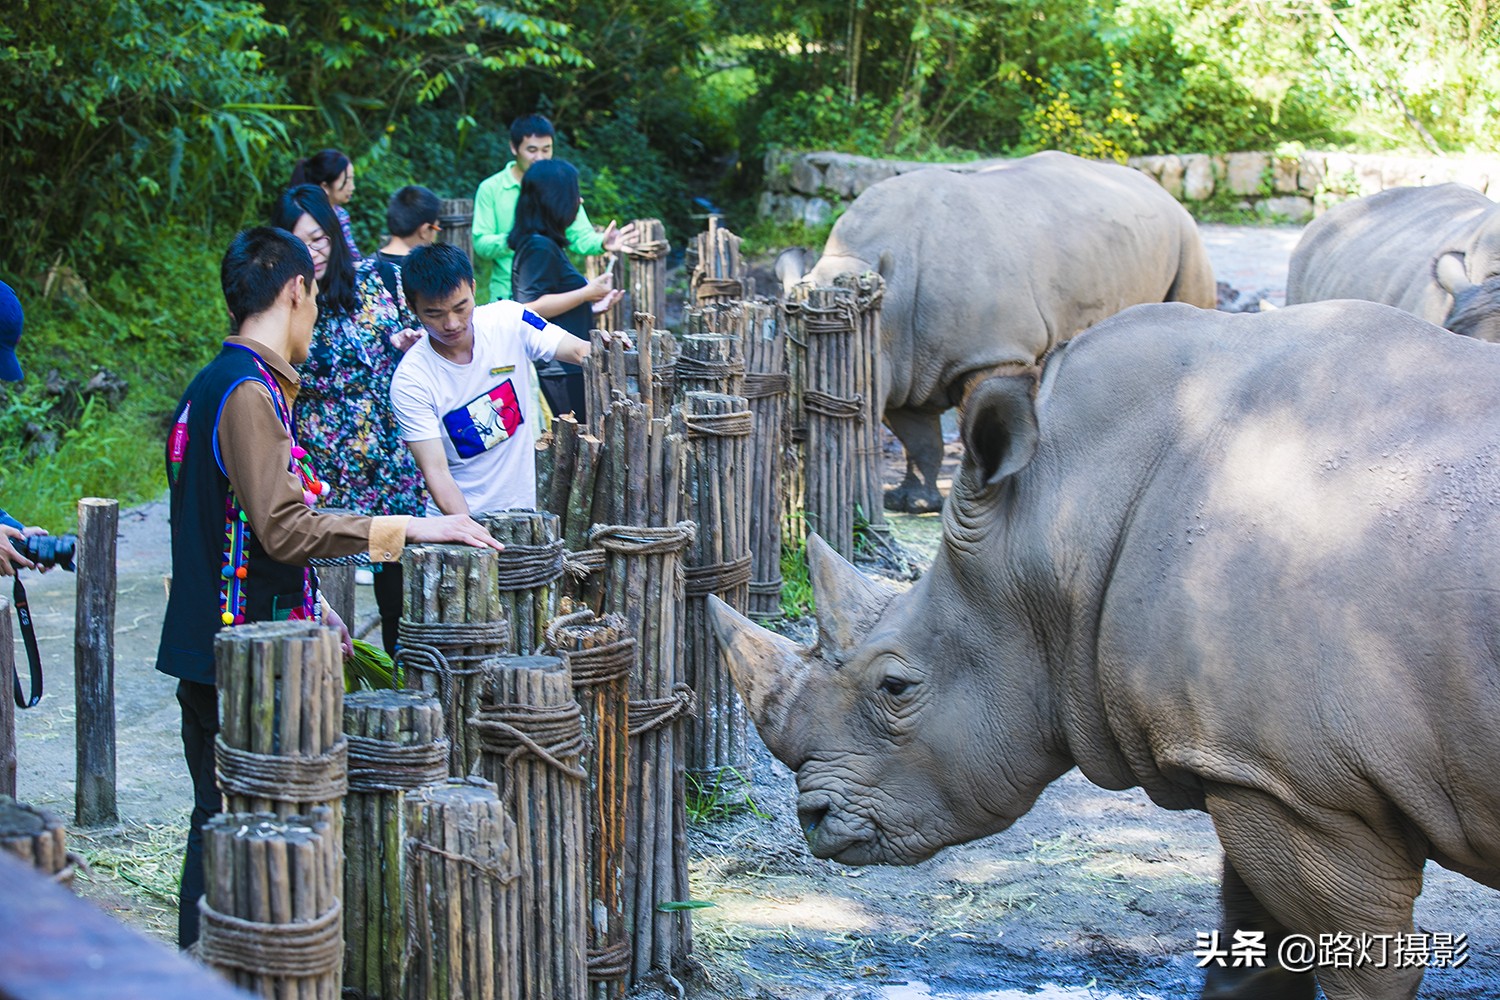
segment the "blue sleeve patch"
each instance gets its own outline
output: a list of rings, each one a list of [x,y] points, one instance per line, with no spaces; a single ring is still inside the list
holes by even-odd
[[[538,330],[544,329],[548,322],[530,310],[524,309],[522,318],[524,322]]]

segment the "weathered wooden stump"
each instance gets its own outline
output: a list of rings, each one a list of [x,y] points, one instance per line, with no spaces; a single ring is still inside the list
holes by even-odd
[[[880,320],[885,283],[877,273],[868,271],[857,275],[841,275],[835,278],[835,286],[851,291],[854,297],[855,329],[850,360],[854,366],[850,384],[855,394],[862,399],[862,412],[854,428],[854,501],[869,529],[885,531],[882,437],[883,407],[886,393],[879,361],[881,354]]]
[[[44,810],[19,802],[7,795],[0,795],[0,850],[10,854],[61,884],[71,888],[78,858],[67,850],[63,825],[55,816]]]
[[[458,545],[409,545],[401,556],[406,594],[405,611],[399,627],[398,663],[403,669],[406,687],[436,696],[443,707],[449,750],[449,774],[460,778],[468,774],[478,756],[478,746],[468,729],[468,720],[479,707],[483,661],[507,650],[511,627],[502,614],[497,589],[498,554],[492,549]]]
[[[746,269],[740,254],[741,239],[722,225],[718,216],[709,216],[707,230],[695,237],[696,261],[690,280],[690,296],[692,303],[699,306],[736,302],[753,297],[753,284],[746,277]]]
[[[684,316],[689,332],[679,339],[680,354],[675,365],[679,400],[694,390],[739,395],[743,387],[745,368],[743,348],[744,311],[736,304],[705,308],[689,308]]]
[[[624,870],[629,749],[628,683],[636,662],[636,643],[623,618],[613,615],[597,618],[590,609],[575,612],[564,606],[565,613],[548,625],[548,648],[566,662],[589,745],[581,761],[588,776],[586,795],[588,851],[586,881],[589,891],[589,943],[587,957],[591,996],[596,1000],[623,997],[629,965],[629,941],[624,921]]]
[[[559,530],[559,515],[543,511],[517,509],[481,515],[480,520],[494,538],[506,547],[497,556],[496,582],[500,614],[510,625],[510,639],[504,653],[526,653],[538,649],[544,640],[546,625],[555,615],[558,599],[557,584],[564,571],[565,542]]]
[[[441,704],[435,698],[417,691],[375,690],[345,695],[344,728],[349,744],[349,789],[345,804],[344,847],[346,859],[344,890],[346,942],[344,970],[344,989],[368,1000],[398,1000],[403,995],[402,970],[406,959],[404,805],[406,792],[443,782],[448,774],[448,744]]]
[[[441,199],[439,219],[441,230],[438,238],[440,242],[451,244],[461,248],[472,262],[474,258],[472,240],[473,204],[472,199]]]
[[[199,957],[243,989],[265,997],[304,1000],[339,1000],[343,951],[338,838],[328,809],[314,809],[309,817],[226,812],[213,817],[204,827],[205,896],[199,902],[201,935],[197,946]]]
[[[805,380],[801,393],[805,417],[805,487],[804,512],[808,525],[844,558],[853,560],[853,528],[858,507],[865,501],[861,425],[867,418],[869,384],[860,377],[867,367],[857,356],[862,347],[854,292],[846,288],[807,288],[798,285],[785,309],[796,340],[805,344],[805,362],[799,371]]]
[[[768,298],[744,302],[746,336],[744,346],[746,371],[743,391],[754,417],[748,462],[751,571],[747,613],[762,620],[780,615],[782,586],[781,559],[784,466],[788,457],[786,431],[788,379],[786,368],[785,329],[778,303]]]
[[[689,392],[684,399],[682,416],[688,432],[685,517],[699,526],[685,557],[685,637],[683,675],[697,698],[697,712],[686,724],[685,757],[688,780],[695,795],[726,804],[744,802],[748,787],[751,760],[747,745],[746,710],[721,658],[715,634],[708,619],[707,596],[718,596],[743,614],[746,608],[751,568],[748,519],[748,441],[753,419],[744,397],[710,392]]]
[[[281,816],[306,815],[317,806],[328,806],[336,834],[341,830],[341,800],[347,789],[347,742],[343,734],[343,671],[339,636],[335,631],[306,620],[246,624],[220,630],[215,639],[216,674],[219,690],[220,730],[215,749],[218,780],[228,813],[274,813]]]
[[[530,1000],[573,1000],[587,994],[586,950],[588,918],[584,793],[586,776],[579,761],[585,743],[580,708],[573,695],[571,679],[563,659],[549,656],[498,657],[486,663],[485,697],[472,724],[480,739],[479,773],[497,785],[516,822],[516,844],[520,875],[519,953],[521,991]]]
[[[406,797],[407,859],[406,915],[411,953],[404,996],[408,1000],[522,1000],[517,975],[520,946],[517,935],[518,880],[514,824],[492,783],[472,777],[449,779],[446,783],[415,790]]]
[[[628,314],[647,313],[654,317],[664,317],[666,313],[666,259],[670,249],[664,225],[659,219],[639,219],[634,221],[638,231],[635,243],[624,250],[626,269],[624,290],[628,293],[624,304]]]

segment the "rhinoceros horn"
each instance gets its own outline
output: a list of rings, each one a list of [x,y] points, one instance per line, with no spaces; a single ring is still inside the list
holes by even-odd
[[[814,532],[806,543],[810,579],[816,602],[816,617],[823,646],[836,654],[849,650],[857,644],[897,593],[895,589],[875,581],[863,574]]]
[[[775,751],[785,729],[789,707],[807,681],[811,666],[799,645],[756,624],[713,595],[708,597],[709,618],[734,681],[763,740]]]

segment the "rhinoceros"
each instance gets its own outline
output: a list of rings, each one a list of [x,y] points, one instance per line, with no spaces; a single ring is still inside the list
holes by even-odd
[[[1306,228],[1290,259],[1287,293],[1288,304],[1346,298],[1363,299],[1395,306],[1454,332],[1490,342],[1500,342],[1500,206],[1471,187],[1453,183],[1434,186],[1395,188],[1333,207]]]
[[[961,416],[965,458],[943,511],[943,539],[929,572],[902,594],[866,578],[816,539],[809,547],[820,637],[808,650],[711,601],[718,642],[766,746],[797,773],[799,815],[811,853],[854,865],[917,863],[945,847],[1004,830],[1026,813],[1046,785],[1072,768],[1108,790],[1139,786],[1161,807],[1207,811],[1224,848],[1223,942],[1258,932],[1271,960],[1264,967],[1210,968],[1203,997],[1312,1000],[1315,976],[1330,1000],[1411,998],[1422,969],[1321,966],[1311,971],[1275,965],[1284,935],[1408,933],[1426,859],[1500,888],[1500,460],[1500,352],[1379,304],[1340,301],[1234,316],[1175,304],[1135,306],[1048,355],[1039,373],[996,375],[975,386]]]
[[[1148,176],[1133,169],[1048,151],[968,175],[928,168],[878,182],[859,195],[833,227],[822,255],[803,280],[816,286],[831,285],[837,275],[875,270],[885,279],[880,364],[885,393],[883,417],[907,450],[905,481],[885,495],[887,508],[917,512],[937,509],[942,503],[936,480],[943,453],[940,414],[959,402],[966,387],[979,376],[1006,365],[1032,366],[1050,348],[1129,305],[1176,300],[1212,308],[1217,288],[1206,251],[1191,215]]]

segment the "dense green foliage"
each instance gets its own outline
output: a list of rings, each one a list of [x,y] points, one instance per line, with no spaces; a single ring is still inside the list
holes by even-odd
[[[597,220],[659,215],[679,246],[688,235],[694,195],[731,207],[731,224],[745,229],[763,150],[778,145],[925,158],[1019,153],[1049,147],[1109,158],[1147,152],[1271,148],[1286,142],[1370,148],[1493,149],[1500,136],[1500,7],[1483,0],[1074,0],[768,0],[754,5],[695,0],[350,0],[336,5],[244,0],[16,0],[0,25],[0,199],[8,219],[0,275],[21,290],[31,316],[23,357],[35,376],[54,366],[82,382],[101,364],[130,379],[132,392],[122,413],[59,418],[36,377],[23,391],[0,390],[0,466],[5,494],[42,488],[37,454],[70,491],[106,488],[71,468],[106,456],[133,469],[114,478],[115,491],[145,496],[160,487],[156,460],[126,460],[130,446],[157,448],[161,418],[184,380],[223,333],[214,261],[233,228],[262,219],[297,157],[331,145],[354,157],[359,191],[350,207],[362,247],[374,247],[389,192],[412,180],[461,198],[509,158],[506,123],[519,113],[540,109],[560,123],[559,154],[579,164],[590,214]],[[30,453],[34,470],[23,483],[13,469]]]

